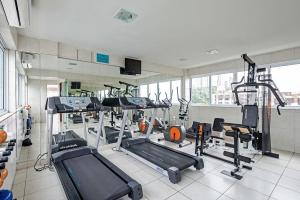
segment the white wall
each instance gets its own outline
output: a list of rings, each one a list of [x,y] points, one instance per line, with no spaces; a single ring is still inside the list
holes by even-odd
[[[36,123],[40,122],[45,124],[46,120],[45,105],[47,97],[47,84],[59,84],[59,82],[57,81],[40,80],[34,79],[28,79],[28,104],[31,105],[32,109],[31,110],[31,114],[33,118],[33,122]]]

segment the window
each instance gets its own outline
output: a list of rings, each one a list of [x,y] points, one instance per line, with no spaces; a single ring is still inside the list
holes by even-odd
[[[59,85],[47,85],[47,97],[52,97],[59,96]]]
[[[190,79],[186,79],[185,82],[185,99],[187,99],[187,100],[191,98],[192,98],[190,92],[191,88],[190,83]]]
[[[146,85],[140,85],[139,92],[140,90],[140,97],[148,97],[148,86]]]
[[[231,86],[232,81],[233,83],[233,73],[229,73],[225,74],[215,75],[211,76],[211,103],[214,104],[233,104],[233,96]]]
[[[288,107],[289,106],[299,106],[300,104],[300,81],[299,77],[300,71],[300,64],[295,64],[297,65],[291,65],[271,68],[272,78],[282,94],[286,98]]]
[[[167,82],[160,82],[159,84],[160,100],[162,100],[166,98],[166,94],[168,99],[169,97],[170,99],[170,81],[165,81]]]
[[[245,71],[246,72],[242,71],[237,73],[237,78],[236,82],[237,82],[241,81],[244,76],[243,82],[246,82],[247,80],[247,73],[249,72]]]
[[[150,99],[155,101],[156,100],[157,88],[157,83],[152,83],[154,84],[149,84],[148,88],[149,86],[149,92],[150,96],[149,97]]]
[[[4,110],[5,110],[5,100],[4,95],[5,97],[4,93],[5,89],[4,82],[5,84],[4,73],[5,75],[4,70],[5,70],[4,65],[4,50],[1,46],[0,44],[0,112]]]
[[[210,99],[209,82],[209,76],[205,77],[197,78],[193,78],[192,81],[192,102],[195,103],[208,104],[210,103]]]
[[[18,105],[20,106],[25,105],[25,79],[23,75],[19,74],[18,75]]]
[[[104,90],[104,98],[108,98],[109,97],[108,94],[109,91],[108,90]]]
[[[105,93],[104,90],[101,90],[100,93],[100,98],[102,101],[105,97]]]
[[[180,98],[181,96],[181,80],[176,80],[171,82],[172,88],[172,94],[173,92],[172,97],[172,104],[179,104],[178,99],[177,92],[177,87],[178,89],[178,93]]]

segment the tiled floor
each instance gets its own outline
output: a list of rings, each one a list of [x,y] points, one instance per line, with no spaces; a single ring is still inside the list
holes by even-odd
[[[116,152],[111,149],[114,145],[106,145],[101,147],[98,151],[132,177],[142,184],[144,195],[144,199],[153,200],[167,199],[170,200],[187,200],[191,199],[212,200],[258,200],[262,199],[279,200],[300,200],[300,155],[282,151],[277,151],[280,155],[280,159],[274,159],[266,157],[256,156],[252,171],[243,171],[244,178],[239,181],[219,173],[224,169],[232,169],[232,166],[204,156],[205,167],[203,170],[197,171],[192,168],[186,170],[183,174],[182,181],[178,184],[171,184],[167,178],[140,162],[131,157],[120,152]],[[45,170],[41,172],[36,172],[33,168],[34,161],[40,152],[45,152],[45,134],[40,134],[45,132],[44,125],[34,124],[32,135],[33,146],[28,147],[24,147],[21,152],[20,159],[17,165],[17,171],[13,188],[14,196],[19,200],[49,200],[62,200],[66,199],[64,192],[54,171]],[[190,145],[181,149],[192,154],[194,151],[194,146]],[[88,141],[94,144],[95,137],[90,134]],[[166,144],[175,148],[178,146],[170,143]],[[76,132],[83,132],[80,128]]]

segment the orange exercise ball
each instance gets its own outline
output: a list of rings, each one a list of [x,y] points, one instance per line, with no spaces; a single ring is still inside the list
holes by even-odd
[[[1,172],[1,179],[3,179],[3,180],[7,178],[8,174],[8,170],[7,169],[3,169]]]
[[[6,131],[4,131],[3,127],[0,127],[0,144],[5,142],[7,138],[7,134]]]

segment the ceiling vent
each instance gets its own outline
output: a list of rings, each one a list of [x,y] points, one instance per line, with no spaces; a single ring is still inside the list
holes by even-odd
[[[30,19],[31,1],[32,0],[1,0],[2,5],[5,12],[6,17],[8,22],[10,26],[21,28],[25,28],[25,27],[29,26]]]
[[[121,22],[129,23],[133,22],[137,17],[138,15],[134,13],[129,11],[122,8],[115,14],[114,18],[123,21]]]

